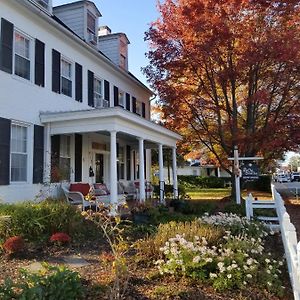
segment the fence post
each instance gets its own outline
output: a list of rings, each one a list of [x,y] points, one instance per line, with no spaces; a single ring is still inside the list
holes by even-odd
[[[252,204],[254,200],[254,199],[251,193],[250,193],[246,199],[246,216],[249,221],[253,215],[253,209]]]

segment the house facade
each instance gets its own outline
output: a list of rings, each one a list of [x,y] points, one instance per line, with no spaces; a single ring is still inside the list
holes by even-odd
[[[145,200],[145,182],[150,180],[151,160],[151,149],[159,148],[161,195],[163,199],[163,148],[173,148],[174,186],[175,195],[177,191],[176,166],[176,142],[180,139],[179,135],[150,121],[150,99],[153,93],[128,71],[128,37],[123,33],[114,33],[106,26],[98,27],[98,19],[102,15],[93,2],[85,0],[54,7],[51,0],[0,0],[0,143],[0,199],[6,202],[25,200],[32,200],[46,184],[58,182],[105,182],[111,190],[111,202],[117,201],[117,181],[140,180],[140,199]]]

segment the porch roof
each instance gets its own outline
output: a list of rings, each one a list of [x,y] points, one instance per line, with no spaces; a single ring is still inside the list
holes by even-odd
[[[97,132],[106,132],[115,131],[127,134],[134,137],[143,139],[154,143],[161,144],[171,147],[175,147],[177,141],[182,139],[180,135],[164,127],[125,110],[120,107],[110,107],[112,108],[93,109],[76,111],[54,112],[40,112],[40,119],[42,124],[50,124],[50,135],[61,134]]]

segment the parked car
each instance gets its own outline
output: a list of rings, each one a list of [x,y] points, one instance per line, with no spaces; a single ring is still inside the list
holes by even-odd
[[[281,183],[285,182],[289,182],[289,178],[284,174],[279,174],[277,177],[277,181]]]
[[[292,172],[291,175],[291,179],[292,183],[294,181],[300,181],[300,172]]]

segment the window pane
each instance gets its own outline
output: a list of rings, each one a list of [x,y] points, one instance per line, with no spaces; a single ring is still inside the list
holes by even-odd
[[[61,86],[62,91],[61,89],[62,94],[66,95],[71,97],[72,95],[72,81],[63,77],[61,79],[62,88]]]
[[[16,54],[15,57],[15,73],[16,75],[26,79],[30,80],[30,62],[29,60],[22,57]]]
[[[18,154],[12,153],[11,158],[11,181],[27,181],[27,155],[25,154]]]
[[[101,95],[102,93],[102,82],[100,80],[96,79],[94,81],[94,92]]]
[[[88,12],[87,19],[87,27],[89,30],[90,31],[95,34],[95,30],[96,24],[95,18],[92,14]]]
[[[59,165],[60,175],[61,180],[70,180],[70,158],[66,158],[60,157],[59,161]]]
[[[71,64],[68,62],[64,60],[61,61],[61,66],[62,76],[67,77],[65,78],[71,79]]]

